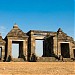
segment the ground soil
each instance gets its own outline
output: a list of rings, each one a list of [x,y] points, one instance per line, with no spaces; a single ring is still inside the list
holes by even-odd
[[[0,62],[0,75],[75,75],[75,62]]]

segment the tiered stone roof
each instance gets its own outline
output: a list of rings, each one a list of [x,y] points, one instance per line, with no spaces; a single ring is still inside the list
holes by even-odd
[[[29,37],[25,34],[27,33],[25,33],[20,29],[19,29],[18,25],[15,24],[13,27],[13,29],[8,33],[6,37]]]
[[[1,33],[0,35],[0,45],[5,44],[5,42],[2,38]]]

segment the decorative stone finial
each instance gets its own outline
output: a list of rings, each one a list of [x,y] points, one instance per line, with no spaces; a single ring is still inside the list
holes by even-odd
[[[14,28],[18,28],[18,25],[15,23],[13,27]]]
[[[57,32],[62,32],[62,29],[60,27]]]

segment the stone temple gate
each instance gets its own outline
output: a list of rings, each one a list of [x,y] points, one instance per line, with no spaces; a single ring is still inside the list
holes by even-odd
[[[25,33],[20,29],[19,29],[18,25],[15,24],[12,29],[6,36],[3,40],[1,34],[0,37],[0,47],[1,55],[0,60],[3,61],[7,61],[10,56],[12,60],[10,61],[30,61],[31,55],[34,54],[35,54],[35,45],[36,47],[35,41],[38,40],[43,40],[43,55],[41,57],[37,57],[37,56],[36,54],[37,60],[37,61],[73,61],[71,60],[75,59],[75,42],[72,37],[69,36],[60,29],[62,28],[59,28],[57,32],[46,31],[32,30],[28,31],[30,32]],[[13,58],[12,53],[12,46],[13,42],[15,44],[19,44],[19,52],[18,56],[19,54],[18,58]],[[16,53],[16,48],[15,51]],[[63,57],[63,60],[62,59]]]

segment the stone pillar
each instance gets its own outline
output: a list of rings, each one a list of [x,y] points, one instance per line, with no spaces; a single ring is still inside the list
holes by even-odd
[[[34,53],[35,53],[35,38],[31,33],[31,54]]]
[[[1,59],[3,62],[5,55],[5,46],[2,46],[2,59]]]
[[[58,48],[57,52],[59,52],[57,54],[58,56],[61,55],[61,48],[60,44],[62,43],[58,42]]]
[[[8,39],[7,50],[7,59],[9,55],[12,57],[12,40]]]
[[[31,53],[35,53],[35,40],[33,36],[31,39]]]
[[[58,54],[57,51],[57,37],[53,37],[54,43],[53,48],[55,56],[56,55]]]
[[[74,56],[72,47],[72,43],[69,43],[70,54],[70,58],[73,58]]]
[[[27,46],[28,44],[28,40],[26,38],[24,42],[23,40],[23,53],[26,58],[27,61],[27,57],[28,51],[27,52],[28,48]]]
[[[23,51],[24,57],[26,55],[25,50],[25,44],[26,46],[25,41],[23,41]]]

